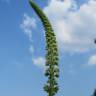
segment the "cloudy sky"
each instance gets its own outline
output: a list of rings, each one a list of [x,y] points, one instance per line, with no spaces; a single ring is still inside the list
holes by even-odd
[[[45,46],[44,29],[40,21],[40,20],[34,11],[30,6],[28,2],[28,0],[0,0],[0,55],[0,96],[47,96],[45,92],[43,91],[43,87],[46,82],[46,79],[44,75],[45,55]],[[57,95],[58,96],[90,96],[96,87],[96,45],[94,44],[94,40],[96,37],[96,0],[34,0],[42,9],[49,19],[52,24],[55,33],[57,38],[58,43],[60,60],[59,59],[60,74],[59,83],[60,89]]]

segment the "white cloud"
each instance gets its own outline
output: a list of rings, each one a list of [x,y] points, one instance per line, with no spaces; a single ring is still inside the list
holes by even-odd
[[[60,49],[63,51],[70,52],[84,52],[89,51],[95,48],[96,48],[94,44],[94,40],[96,37],[96,1],[94,0],[89,0],[89,2],[80,6],[80,7],[78,10],[76,2],[73,0],[63,0],[65,1],[57,0],[50,0],[49,4],[44,8],[44,11],[50,20],[56,33],[56,34]]]
[[[32,40],[32,28],[36,28],[36,20],[28,15],[29,14],[24,14],[24,18],[22,24],[20,26],[23,30],[24,32],[28,37],[31,42]]]
[[[38,58],[33,58],[32,60],[33,64],[39,67],[44,68],[45,64],[45,58],[41,57],[36,57]]]
[[[92,56],[89,58],[88,66],[89,65],[91,66],[96,65],[96,54]]]
[[[33,54],[35,50],[34,51],[34,47],[32,43],[33,43],[32,36],[32,29],[35,28],[36,28],[36,22],[35,18],[30,17],[29,15],[25,13],[23,19],[22,24],[21,22],[20,26],[23,31],[28,37],[28,38],[31,43],[29,47],[29,51],[32,55]],[[34,61],[35,63],[37,62],[35,61]]]
[[[73,74],[77,73],[75,71],[77,70],[74,69],[74,65],[72,64],[70,64],[68,70],[67,70],[69,74],[73,75]]]
[[[31,45],[30,44],[29,51],[32,53],[34,53],[34,47]]]

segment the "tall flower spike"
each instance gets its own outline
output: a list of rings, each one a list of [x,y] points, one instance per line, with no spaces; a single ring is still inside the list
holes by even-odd
[[[48,78],[48,80],[44,87],[44,89],[48,94],[48,96],[53,96],[57,93],[59,88],[58,89],[58,84],[57,82],[59,81],[57,81],[59,77],[59,73],[58,60],[59,60],[58,53],[58,48],[57,44],[56,37],[53,30],[51,25],[48,19],[41,9],[31,0],[29,0],[29,2],[31,6],[37,14],[41,20],[45,30],[46,45],[46,67],[45,76],[49,77]]]

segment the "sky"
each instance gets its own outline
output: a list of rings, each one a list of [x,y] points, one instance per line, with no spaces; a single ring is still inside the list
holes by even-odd
[[[40,20],[34,11],[30,6],[28,2],[28,0],[0,0],[0,96],[47,96],[47,94],[43,91],[43,87],[47,80],[48,79],[44,76],[45,66],[45,38],[44,36],[45,32]],[[55,32],[58,44],[59,52],[59,59],[60,77],[58,81],[59,85],[59,91],[57,95],[55,96],[90,96],[96,87],[96,75],[95,77],[96,69],[96,43],[95,45],[94,40],[96,37],[96,11],[95,13],[96,7],[96,0],[41,0],[43,1],[38,0],[34,0],[35,3],[38,4],[43,11],[49,19]]]

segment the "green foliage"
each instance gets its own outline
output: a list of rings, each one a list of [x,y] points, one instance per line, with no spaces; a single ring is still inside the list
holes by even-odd
[[[46,46],[46,67],[45,76],[49,77],[48,78],[47,84],[45,84],[44,89],[48,94],[48,96],[53,96],[57,93],[59,88],[58,87],[58,82],[57,84],[58,80],[57,82],[59,75],[58,60],[59,60],[58,55],[58,48],[56,40],[56,37],[53,30],[51,25],[48,19],[41,9],[32,1],[30,0],[29,2],[31,6],[35,11],[41,20],[43,25],[45,29]]]

